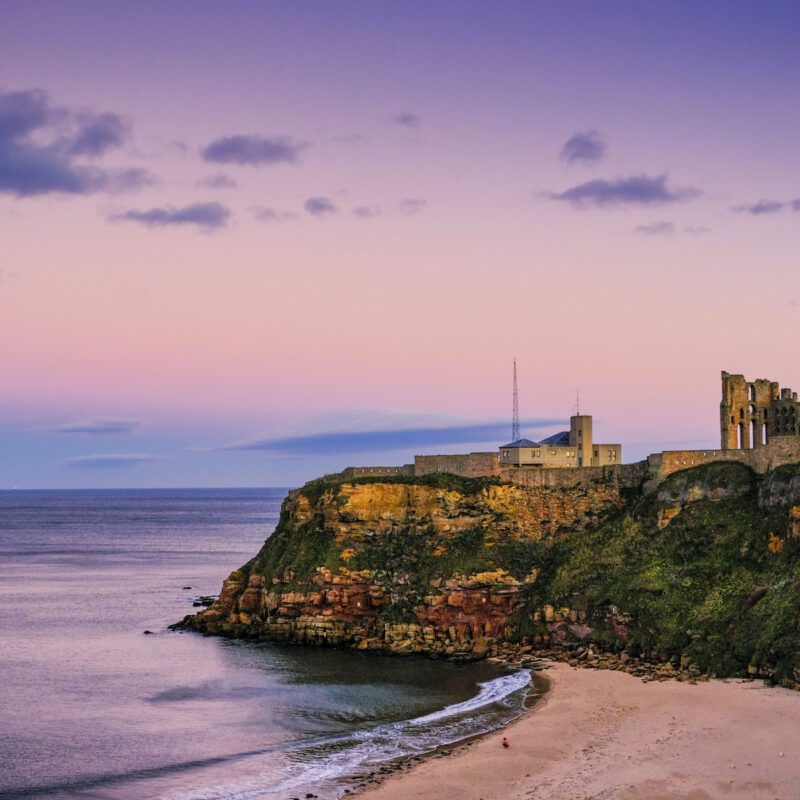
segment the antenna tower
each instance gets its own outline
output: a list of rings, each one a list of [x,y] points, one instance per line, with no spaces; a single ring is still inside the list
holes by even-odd
[[[512,417],[512,442],[516,442],[520,437],[519,407],[518,402],[517,373],[516,359],[514,357],[513,364],[513,394]]]

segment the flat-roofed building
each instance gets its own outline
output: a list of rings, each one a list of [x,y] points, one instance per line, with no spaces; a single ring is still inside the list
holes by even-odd
[[[593,443],[592,419],[591,415],[575,415],[570,418],[570,430],[560,432],[538,442],[523,438],[500,447],[500,456],[499,461],[501,465],[529,467],[576,467],[603,466],[622,463],[622,449],[620,444]]]

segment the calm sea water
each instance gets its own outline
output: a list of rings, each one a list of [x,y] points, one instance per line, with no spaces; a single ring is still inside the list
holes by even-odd
[[[0,492],[0,798],[164,798],[169,800],[288,799],[311,793],[336,799],[357,777],[396,757],[422,752],[501,725],[520,712],[529,680],[527,673],[502,674],[489,664],[453,665],[425,660],[377,657],[342,651],[237,642],[168,631],[167,626],[193,611],[192,600],[196,595],[217,593],[224,577],[255,554],[276,523],[285,490],[28,491]]]

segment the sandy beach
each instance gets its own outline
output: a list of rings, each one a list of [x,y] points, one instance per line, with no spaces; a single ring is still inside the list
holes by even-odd
[[[580,669],[554,663],[545,673],[551,681],[550,690],[531,711],[500,733],[491,734],[446,756],[436,756],[361,792],[358,797],[373,800],[509,800],[516,797],[537,800],[659,800],[682,798],[686,800],[722,800],[726,798],[789,800],[800,797],[800,693],[766,686],[758,681],[712,681],[693,685],[672,681],[647,683],[622,672]],[[511,741],[508,750],[500,746],[503,734]]]

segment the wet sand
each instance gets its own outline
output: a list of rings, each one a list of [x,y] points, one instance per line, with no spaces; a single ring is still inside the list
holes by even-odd
[[[563,664],[554,664],[544,673],[551,681],[550,691],[536,704],[535,709],[504,730],[482,738],[447,755],[435,756],[358,793],[365,800],[665,800],[720,800],[734,798],[753,800],[794,800],[800,797],[800,692],[765,686],[761,681],[713,681],[694,685],[672,681],[647,683],[622,672],[573,668]],[[500,745],[504,734],[511,741],[508,750]]]

